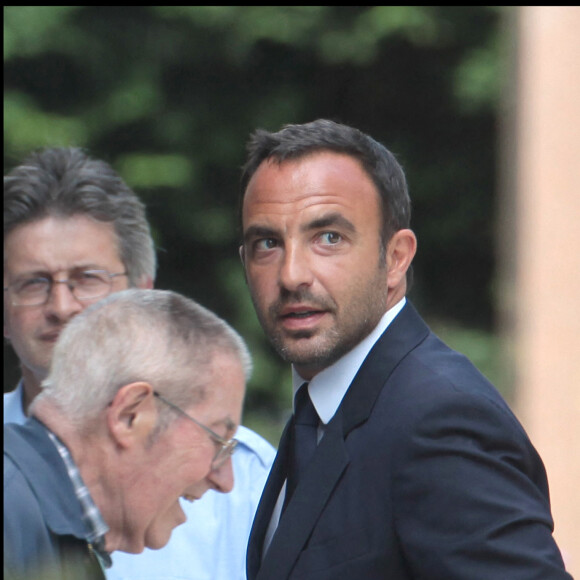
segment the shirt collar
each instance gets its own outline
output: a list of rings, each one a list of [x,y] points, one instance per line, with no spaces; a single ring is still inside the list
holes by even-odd
[[[357,372],[375,343],[406,304],[406,298],[404,298],[386,312],[372,332],[350,351],[333,364],[313,377],[308,386],[310,396],[322,423],[327,424],[333,417]],[[292,366],[293,397],[299,388],[305,381]]]
[[[105,549],[105,535],[109,530],[98,508],[95,504],[88,489],[83,481],[78,468],[65,444],[53,433],[49,430],[47,430],[49,436],[55,445],[65,465],[77,497],[82,509],[83,519],[86,525],[88,532],[86,538],[90,549],[98,556],[100,561],[105,568],[111,567],[112,563],[111,556]]]
[[[16,387],[13,391],[4,394],[3,407],[4,423],[13,423],[22,424],[26,421],[27,417],[24,411],[23,400],[24,391],[23,382],[21,378]]]

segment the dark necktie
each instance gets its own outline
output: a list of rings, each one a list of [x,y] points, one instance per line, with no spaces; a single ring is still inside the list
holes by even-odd
[[[295,411],[293,421],[292,437],[286,491],[286,496],[284,502],[285,508],[296,487],[298,481],[304,472],[306,467],[310,461],[317,447],[317,431],[319,423],[319,418],[310,398],[308,391],[308,383],[304,383],[297,392],[295,399]]]

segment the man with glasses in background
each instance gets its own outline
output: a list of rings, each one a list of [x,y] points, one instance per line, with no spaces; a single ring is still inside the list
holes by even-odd
[[[23,425],[9,424],[4,425],[4,572],[6,578],[24,578],[74,580],[105,578],[103,570],[111,565],[110,553],[118,550],[138,554],[146,547],[157,550],[167,544],[173,529],[187,520],[180,500],[197,501],[209,490],[228,493],[234,485],[231,457],[239,444],[233,437],[239,425],[246,382],[251,372],[251,359],[244,341],[231,327],[213,313],[189,299],[170,291],[131,289],[112,294],[83,311],[65,326],[56,344],[48,377],[42,381],[42,390],[29,407],[30,416]]]
[[[14,391],[4,394],[4,422],[24,423],[30,402],[41,392],[40,384],[46,378],[55,343],[66,324],[88,306],[112,293],[129,288],[152,289],[156,270],[155,249],[142,202],[107,163],[92,159],[78,148],[49,148],[35,153],[4,177],[4,335],[10,342],[21,363],[22,378]],[[189,523],[179,528],[166,548],[158,552],[147,551],[139,556],[120,555],[114,558],[114,566],[107,572],[110,579],[183,578],[194,580],[245,579],[244,565],[247,539],[257,504],[275,452],[271,445],[256,433],[240,426],[236,435],[240,442],[234,461],[235,486],[231,494],[210,493],[194,505],[184,504]]]

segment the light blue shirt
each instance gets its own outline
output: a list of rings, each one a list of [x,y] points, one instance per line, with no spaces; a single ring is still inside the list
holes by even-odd
[[[169,543],[160,550],[146,550],[140,554],[129,554],[117,551],[112,554],[113,566],[105,571],[108,580],[246,580],[246,549],[253,519],[263,488],[276,453],[272,445],[259,435],[240,425],[235,436],[240,442],[233,456],[234,486],[232,492],[225,494],[210,490],[199,500],[193,503],[182,501],[182,506],[188,521],[174,529]],[[21,382],[15,391],[4,394],[4,422],[23,423],[26,419],[22,406],[22,387]]]
[[[3,414],[4,424],[9,423],[23,424],[26,420],[26,416],[23,409],[23,386],[21,380],[13,391],[4,394],[3,403]]]

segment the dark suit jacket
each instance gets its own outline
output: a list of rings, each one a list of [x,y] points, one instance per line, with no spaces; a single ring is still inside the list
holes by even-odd
[[[248,549],[248,580],[399,580],[418,579],[441,580],[544,580],[569,579],[553,537],[546,473],[541,460],[522,427],[496,390],[465,357],[451,350],[430,331],[409,302],[368,354],[352,383],[282,517],[267,553],[262,561],[264,535],[284,479],[287,454],[287,425],[255,518]]]

